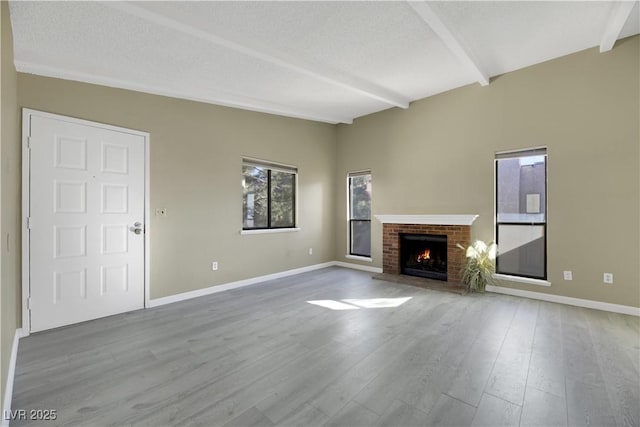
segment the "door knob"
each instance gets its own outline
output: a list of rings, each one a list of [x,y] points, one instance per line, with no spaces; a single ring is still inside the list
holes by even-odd
[[[138,235],[142,233],[143,231],[142,224],[139,222],[135,222],[133,226],[129,229],[132,231],[136,234]]]

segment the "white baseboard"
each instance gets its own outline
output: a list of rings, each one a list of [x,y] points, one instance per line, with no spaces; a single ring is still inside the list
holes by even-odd
[[[293,275],[329,267],[335,266],[365,271],[375,273],[383,273],[381,268],[337,261],[323,263],[252,278],[233,282],[160,298],[149,300],[149,307],[155,307],[225,291],[253,285],[270,280],[287,277]],[[637,316],[640,316],[640,308],[563,296],[489,285],[485,289],[490,292],[522,297],[606,311]]]
[[[576,298],[536,292],[497,286],[486,285],[486,291],[497,293],[528,298],[563,304],[612,312],[636,316],[640,316],[640,307],[635,307],[615,304]]]
[[[252,278],[209,287],[179,294],[149,300],[149,307],[155,307],[199,297],[242,287],[254,285],[265,281],[272,280],[329,267],[336,265],[333,261],[309,266]]]
[[[341,267],[349,268],[359,270],[375,273],[381,273],[383,272],[382,268],[375,267],[362,265],[358,264],[344,262],[338,261],[334,261],[333,265]]]
[[[19,340],[22,336],[22,329],[18,328],[15,332],[10,359],[6,382],[3,407],[1,427],[9,427],[9,420],[7,416],[10,412],[12,399],[14,380]]]

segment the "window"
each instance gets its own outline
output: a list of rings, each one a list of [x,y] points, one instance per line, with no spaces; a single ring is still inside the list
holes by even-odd
[[[496,154],[496,239],[498,247],[498,255],[496,261],[496,273],[546,280],[547,273],[546,262],[546,231],[547,215],[546,190],[547,185],[546,174],[546,148],[538,148],[528,150]]]
[[[371,172],[367,172],[349,173],[348,178],[349,210],[349,251],[350,255],[367,257],[371,257]]]
[[[242,171],[243,175],[243,230],[292,228],[296,227],[296,192],[297,168],[266,162],[247,159],[243,159]]]

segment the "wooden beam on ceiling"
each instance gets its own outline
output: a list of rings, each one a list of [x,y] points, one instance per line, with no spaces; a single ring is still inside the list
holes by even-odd
[[[475,80],[483,86],[489,85],[489,76],[481,68],[471,51],[463,46],[459,39],[449,27],[444,23],[433,9],[427,2],[421,1],[409,1],[408,3],[418,15],[432,30],[441,40],[445,45],[459,60],[465,68],[474,76]]]
[[[619,37],[621,32],[633,9],[637,2],[633,1],[620,1],[612,3],[611,10],[600,44],[600,52],[603,53],[611,50]]]

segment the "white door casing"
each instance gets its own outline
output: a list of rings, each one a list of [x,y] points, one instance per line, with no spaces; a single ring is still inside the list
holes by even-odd
[[[146,256],[144,225],[148,216],[145,166],[148,149],[148,134],[65,117],[25,110],[23,119],[27,120],[28,194],[26,218],[27,268],[23,268],[28,285],[27,314],[30,333],[142,308],[145,304],[146,288],[145,284]]]

